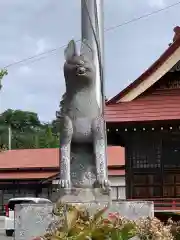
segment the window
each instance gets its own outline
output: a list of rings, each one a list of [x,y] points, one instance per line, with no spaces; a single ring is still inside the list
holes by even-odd
[[[131,153],[130,154],[129,158],[132,163],[133,168],[136,169],[160,168],[161,149],[161,145],[159,141],[155,142],[154,141],[154,136],[151,140],[147,140],[147,139],[143,141],[140,139],[136,139],[134,143],[133,141],[133,146],[129,153]]]

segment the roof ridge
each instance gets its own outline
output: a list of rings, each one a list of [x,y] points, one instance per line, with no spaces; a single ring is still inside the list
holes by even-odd
[[[117,94],[108,101],[107,100],[106,105],[115,104],[123,97],[134,88],[136,87],[148,77],[153,73],[160,67],[164,64],[164,63],[180,46],[180,27],[178,26],[176,26],[173,30],[175,34],[174,35],[173,39],[173,43],[169,44],[168,48],[164,51],[156,61],[146,70],[134,81],[130,83],[130,84]]]
[[[173,29],[174,33],[173,42],[177,41],[180,37],[180,27],[178,26],[177,26]]]

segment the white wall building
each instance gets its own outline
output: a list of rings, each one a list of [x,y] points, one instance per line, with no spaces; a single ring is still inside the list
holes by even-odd
[[[116,200],[122,200],[126,199],[126,195],[125,180],[125,175],[120,175],[122,176],[118,175],[120,176],[109,176],[109,179],[111,183],[112,193],[112,200],[118,201]]]

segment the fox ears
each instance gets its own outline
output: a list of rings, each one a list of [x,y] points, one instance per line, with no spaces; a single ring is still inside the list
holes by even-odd
[[[75,41],[73,40],[71,40],[68,44],[64,52],[65,60],[67,61],[73,58],[73,57],[78,55]]]
[[[76,42],[73,40],[71,40],[68,44],[64,52],[65,60],[67,61],[71,59],[75,56],[78,56],[79,55],[77,49]],[[93,51],[88,42],[88,40],[84,39],[81,44],[80,53],[81,56],[85,56],[86,57],[90,60],[93,60]]]

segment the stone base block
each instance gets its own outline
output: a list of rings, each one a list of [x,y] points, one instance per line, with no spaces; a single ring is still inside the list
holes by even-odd
[[[15,206],[15,231],[14,236],[15,240],[31,240],[34,238],[38,236],[44,235],[45,232],[51,222],[55,220],[55,218],[52,214],[53,204],[48,204],[50,205],[44,204],[19,204]]]
[[[67,204],[75,204],[83,206],[87,209],[90,215],[107,206],[108,206],[108,210],[105,212],[104,217],[107,217],[111,214],[118,214],[129,219],[134,220],[138,219],[142,217],[154,217],[154,207],[153,202],[139,201],[128,201],[110,202],[110,192],[106,193],[101,191],[101,189],[95,189],[91,190],[83,189],[72,189],[71,191],[59,192],[59,202],[63,208],[61,215],[62,219],[66,219]],[[51,225],[60,224],[59,217],[54,215],[54,210],[58,204],[57,202],[55,205],[48,204],[26,204],[16,205],[15,210],[15,240],[31,240],[35,237],[44,235],[47,230]]]
[[[73,188],[71,189],[58,189],[58,194],[59,196],[58,201],[59,201],[67,203],[90,203],[95,202],[93,203],[103,202],[107,202],[107,203],[111,202],[111,191],[110,189],[106,191],[102,189],[98,188],[93,189],[91,188]]]

